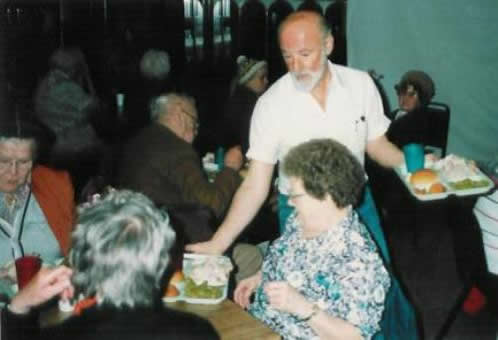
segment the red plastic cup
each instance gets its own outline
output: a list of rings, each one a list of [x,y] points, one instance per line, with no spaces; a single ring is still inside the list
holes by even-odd
[[[29,281],[34,277],[41,267],[41,260],[38,256],[30,255],[26,255],[15,260],[15,264],[17,277],[18,286],[19,290],[26,286]]]

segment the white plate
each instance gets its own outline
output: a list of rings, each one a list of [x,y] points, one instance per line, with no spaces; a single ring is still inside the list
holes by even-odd
[[[175,297],[163,297],[163,302],[170,303],[180,301],[184,301],[188,303],[197,304],[218,304],[227,298],[228,288],[228,282],[225,286],[220,286],[223,290],[221,297],[216,299],[198,298],[185,297],[185,286],[184,282],[179,282],[174,284],[177,289],[179,290],[180,294]],[[217,256],[214,255],[188,254],[185,254],[183,261],[183,270],[186,277],[191,269],[191,263],[195,260],[201,259],[205,258],[209,256]],[[229,261],[230,261],[228,257],[224,256],[218,256]]]
[[[411,194],[419,200],[423,201],[427,201],[443,199],[451,195],[464,196],[477,195],[486,193],[491,190],[494,186],[493,181],[485,174],[479,170],[479,178],[488,180],[488,185],[483,187],[473,188],[461,190],[456,190],[452,189],[449,183],[445,182],[444,179],[440,178],[441,182],[445,187],[446,191],[442,193],[426,194],[422,194],[416,193],[409,182],[409,178],[410,174],[408,173],[405,165],[394,168],[395,172],[405,185]]]

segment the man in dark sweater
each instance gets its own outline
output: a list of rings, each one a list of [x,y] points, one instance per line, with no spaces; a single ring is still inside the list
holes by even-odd
[[[192,143],[197,133],[198,125],[198,119],[194,101],[188,96],[171,93],[154,98],[151,107],[151,119],[153,123],[142,130],[125,145],[121,162],[118,169],[118,183],[122,187],[138,191],[148,195],[157,205],[173,205],[190,203],[199,204],[209,207],[217,217],[221,217],[228,206],[235,191],[241,182],[241,178],[238,173],[243,163],[243,157],[239,147],[229,149],[226,153],[224,161],[225,166],[217,175],[213,183],[209,182],[203,169],[200,157],[194,149]]]

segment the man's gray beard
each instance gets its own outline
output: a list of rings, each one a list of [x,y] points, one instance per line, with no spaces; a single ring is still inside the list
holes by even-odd
[[[326,70],[327,64],[327,58],[326,54],[322,53],[322,69],[317,72],[311,72],[307,73],[312,77],[307,81],[303,82],[298,80],[295,73],[290,72],[291,78],[293,81],[294,85],[298,91],[305,92],[311,92],[313,89],[319,82],[323,76]],[[320,74],[317,77],[316,74]]]
[[[319,79],[315,81],[315,79],[309,79],[311,80],[305,82],[303,81],[298,80],[295,74],[291,72],[291,78],[296,89],[301,92],[311,92],[314,87],[318,81]]]

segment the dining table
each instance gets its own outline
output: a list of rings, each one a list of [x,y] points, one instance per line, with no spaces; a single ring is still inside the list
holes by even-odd
[[[165,307],[197,315],[209,321],[218,333],[222,340],[276,340],[282,338],[266,325],[253,317],[241,307],[229,299],[226,299],[216,304],[200,304],[188,303],[184,301],[166,302]],[[45,327],[59,323],[71,316],[73,312],[63,312],[56,305],[51,308],[47,308],[44,312],[40,314],[40,326]]]
[[[281,339],[281,337],[266,325],[252,316],[238,305],[229,299],[225,299],[220,304],[194,304],[181,301],[166,303],[167,307],[177,310],[194,314],[206,319],[213,325],[222,340],[252,340],[256,339],[261,340]]]

